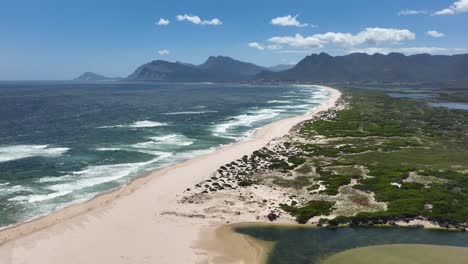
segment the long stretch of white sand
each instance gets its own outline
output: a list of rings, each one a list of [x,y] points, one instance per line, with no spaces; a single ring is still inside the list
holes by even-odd
[[[155,171],[147,176],[137,179],[119,190],[101,195],[90,201],[63,209],[36,220],[7,229],[0,232],[0,263],[5,264],[76,264],[106,264],[133,263],[137,264],[154,263],[160,264],[165,263],[178,264],[203,263],[206,259],[205,255],[193,248],[194,242],[198,240],[202,230],[213,224],[202,219],[166,215],[161,213],[168,210],[177,211],[177,201],[185,189],[190,188],[206,178],[221,166],[250,153],[266,145],[270,140],[287,134],[294,125],[311,118],[317,113],[332,107],[340,96],[338,91],[324,86],[331,92],[330,98],[307,115],[284,119],[268,125],[258,130],[250,140],[222,147],[216,151],[170,167]]]

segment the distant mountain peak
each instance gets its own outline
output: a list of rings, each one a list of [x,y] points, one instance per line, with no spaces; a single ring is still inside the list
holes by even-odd
[[[401,53],[396,52],[392,52],[390,53],[386,56],[393,57],[405,57],[407,56]]]
[[[222,82],[246,80],[250,79],[260,72],[267,69],[266,68],[250,63],[240,61],[224,56],[210,56],[203,64],[197,65],[179,62],[155,61],[142,65],[133,73],[128,77],[129,80],[144,81],[207,81]]]
[[[243,63],[245,62],[238,61],[230,57],[224,56],[209,56],[207,60],[201,65],[200,66],[212,64],[218,64],[229,63],[233,63],[240,62],[238,63]]]
[[[114,78],[106,77],[102,75],[91,72],[85,72],[73,80],[78,81],[109,81],[121,79],[122,78]]]
[[[219,56],[209,56],[207,60],[208,61],[213,60],[228,59],[233,60],[232,58],[225,56],[217,55]]]

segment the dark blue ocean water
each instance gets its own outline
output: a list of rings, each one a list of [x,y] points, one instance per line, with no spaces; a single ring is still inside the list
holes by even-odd
[[[102,192],[117,188],[131,179],[158,168],[179,162],[210,151],[219,146],[248,138],[256,128],[280,119],[306,113],[329,96],[328,91],[312,86],[272,86],[189,83],[84,83],[62,82],[0,82],[0,227],[38,216],[73,203],[85,201]]]

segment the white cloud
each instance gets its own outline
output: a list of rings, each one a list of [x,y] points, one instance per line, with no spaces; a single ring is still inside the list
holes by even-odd
[[[185,14],[183,15],[177,15],[176,18],[179,21],[188,21],[195,24],[201,24],[202,20],[197,16],[192,16]]]
[[[414,15],[425,14],[428,12],[424,10],[411,10],[405,9],[407,10],[402,10],[397,14],[401,16],[402,15]]]
[[[158,22],[156,22],[156,25],[161,26],[165,26],[170,24],[170,21],[168,19],[160,18]]]
[[[214,19],[208,20],[206,20],[202,21],[202,25],[221,25],[222,23],[219,19],[215,18]]]
[[[277,50],[282,49],[282,46],[281,45],[273,44],[269,44],[271,45],[267,45],[266,48],[270,50]]]
[[[254,48],[260,50],[264,50],[265,48],[263,46],[256,42],[250,42],[252,43],[248,43],[248,46],[252,48]]]
[[[295,16],[289,15],[286,16],[273,18],[270,23],[274,25],[282,26],[286,26],[305,27],[309,25],[306,23],[300,23],[297,19],[298,15]]]
[[[455,11],[451,9],[447,8],[449,9],[445,9],[434,12],[432,15],[451,15],[455,14]]]
[[[459,0],[447,8],[435,12],[431,15],[452,15],[460,13],[468,12],[468,0]]]
[[[444,34],[439,32],[435,30],[430,30],[426,32],[427,35],[432,37],[437,38],[443,37],[445,36]]]
[[[170,51],[166,49],[162,49],[164,50],[160,50],[157,52],[161,55],[169,55],[170,53]]]
[[[322,48],[323,46],[322,41],[321,41],[314,35],[309,37],[305,37],[305,39],[301,34],[297,34],[294,36],[278,36],[268,39],[268,41],[279,44],[283,44],[288,45],[293,47],[314,48]]]
[[[352,47],[362,45],[399,44],[405,41],[414,40],[416,37],[414,33],[405,29],[381,28],[368,28],[354,35],[350,33],[330,32],[322,34],[316,34],[308,37],[304,37],[300,34],[296,34],[295,36],[278,36],[268,39],[268,41],[278,44],[283,44],[298,48],[322,48],[326,45],[330,44],[342,47]]]
[[[372,47],[368,48],[358,49],[353,49],[347,50],[347,53],[355,53],[357,52],[362,53],[373,54],[377,53],[386,54],[393,52],[404,53],[402,54],[411,55],[424,53],[442,55],[449,55],[466,52],[468,49],[457,48],[453,48],[431,47],[407,47],[403,48],[385,47]]]
[[[248,43],[248,45],[249,47],[254,48],[258,50],[266,50],[264,49],[271,50],[277,50],[282,49],[282,46],[277,44],[263,45],[262,45],[257,42],[250,42],[252,43]]]
[[[186,21],[190,22],[194,24],[201,25],[221,25],[222,23],[218,18],[214,18],[210,20],[203,20],[198,16],[194,16],[185,14],[183,15],[177,15],[176,18],[179,21]]]

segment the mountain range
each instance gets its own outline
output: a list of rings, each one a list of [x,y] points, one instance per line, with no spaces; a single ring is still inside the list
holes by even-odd
[[[143,65],[136,69],[127,79],[133,81],[180,81],[184,82],[197,81],[222,82],[229,82],[244,81],[252,79],[256,74],[269,69],[254,64],[235,60],[229,57],[221,56],[211,56],[203,64],[199,65],[188,64],[179,62],[169,62],[160,60],[156,60]]]
[[[361,83],[370,83],[375,82],[380,83],[391,82],[414,83],[447,82],[468,81],[468,54],[448,56],[423,54],[407,56],[400,53],[391,53],[387,55],[379,54],[370,55],[363,53],[355,53],[344,56],[331,56],[325,53],[308,55],[291,69],[275,73],[264,71],[254,77],[258,81],[301,82],[338,82]]]
[[[264,67],[223,56],[211,56],[203,64],[197,65],[179,62],[171,62],[160,60],[155,60],[140,66],[123,81],[142,81],[149,82],[156,81],[179,82],[301,82],[328,83],[333,82],[356,83],[425,83],[448,82],[468,82],[468,54],[454,55],[450,56],[422,54],[407,56],[400,53],[392,53],[385,55],[377,53],[372,55],[361,53],[355,53],[343,56],[331,56],[325,53],[309,55],[295,65],[279,65],[272,67]],[[81,81],[101,81],[118,80],[118,78],[110,78],[88,72],[75,79]]]

